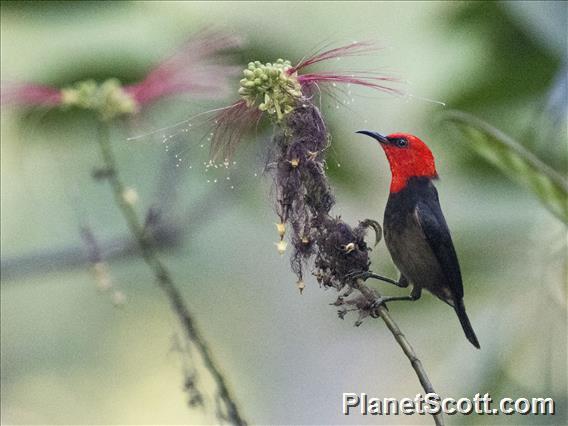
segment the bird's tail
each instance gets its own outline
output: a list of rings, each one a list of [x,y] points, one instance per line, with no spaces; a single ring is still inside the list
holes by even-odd
[[[475,347],[479,349],[480,345],[466,313],[464,304],[462,299],[456,302],[454,307],[463,329],[467,338]]]

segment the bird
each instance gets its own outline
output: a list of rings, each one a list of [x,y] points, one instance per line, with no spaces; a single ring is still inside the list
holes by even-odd
[[[384,215],[384,239],[388,250],[395,265],[401,273],[398,282],[369,272],[366,278],[378,278],[404,288],[412,284],[412,290],[409,296],[379,298],[376,304],[380,305],[387,301],[404,300],[419,300],[423,288],[454,308],[467,339],[479,350],[480,345],[466,312],[463,300],[464,294],[462,278],[459,263],[450,232],[441,208],[437,190],[433,183],[438,177],[433,154],[427,145],[416,136],[405,133],[395,133],[385,136],[373,131],[362,130],[357,132],[369,136],[378,141],[385,153],[390,166],[392,177],[389,196]]]

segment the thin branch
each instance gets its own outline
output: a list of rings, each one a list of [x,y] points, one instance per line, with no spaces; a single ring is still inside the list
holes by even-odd
[[[120,179],[110,141],[109,127],[101,122],[98,127],[98,141],[105,168],[110,171],[108,178],[113,191],[116,203],[125,219],[129,228],[139,245],[143,259],[152,271],[157,280],[159,286],[165,293],[188,338],[196,347],[200,353],[206,367],[215,381],[218,388],[219,396],[225,405],[227,418],[233,425],[246,425],[245,421],[241,416],[234,399],[221,372],[212,357],[210,349],[199,331],[196,327],[195,322],[186,305],[169,272],[158,257],[151,236],[142,225],[132,205],[128,203],[124,196],[125,187]]]
[[[420,360],[416,354],[412,346],[400,329],[384,305],[381,305],[374,310],[376,315],[380,316],[409,360],[426,394],[431,393],[436,393]],[[376,290],[369,288],[362,279],[358,279],[353,287],[360,291],[369,302],[371,307],[373,302],[377,300],[379,296]],[[442,413],[432,414],[436,426],[443,426],[444,424]]]

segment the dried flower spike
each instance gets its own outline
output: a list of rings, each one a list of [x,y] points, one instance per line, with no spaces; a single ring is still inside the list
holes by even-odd
[[[280,255],[284,255],[287,247],[287,242],[283,240],[280,241],[276,243],[275,244],[277,248],[277,250]]]
[[[277,230],[278,234],[281,239],[284,237],[286,231],[286,227],[284,223],[277,223],[276,225],[275,223]]]
[[[303,280],[299,280],[297,283],[297,287],[301,295],[303,292],[305,288],[305,284]]]

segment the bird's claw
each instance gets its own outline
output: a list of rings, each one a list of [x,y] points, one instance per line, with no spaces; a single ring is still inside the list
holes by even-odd
[[[379,317],[378,308],[382,306],[387,310],[389,309],[385,303],[387,301],[384,297],[380,297],[376,299],[370,304],[369,309],[370,315],[374,318],[375,318]]]

